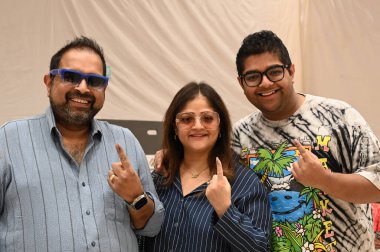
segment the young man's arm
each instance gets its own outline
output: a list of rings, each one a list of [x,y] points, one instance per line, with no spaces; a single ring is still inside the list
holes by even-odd
[[[380,190],[369,179],[369,172],[361,172],[350,174],[345,174],[333,172],[330,170],[324,168],[317,157],[309,151],[305,150],[299,142],[295,139],[294,143],[297,147],[300,153],[299,161],[294,163],[292,173],[296,180],[305,186],[308,186],[320,189],[325,193],[331,196],[350,202],[359,204],[364,203],[380,202]],[[380,164],[374,164],[372,168],[368,169],[374,169],[375,172]]]

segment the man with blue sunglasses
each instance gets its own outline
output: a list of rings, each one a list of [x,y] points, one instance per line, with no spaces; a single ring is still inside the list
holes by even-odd
[[[140,144],[129,130],[94,118],[101,109],[105,100],[105,93],[109,80],[106,74],[106,64],[102,49],[95,41],[85,37],[73,39],[51,58],[50,71],[44,78],[50,105],[44,114],[27,119],[16,120],[0,127],[0,251],[137,251],[138,247],[136,235],[153,236],[159,232],[163,220],[164,210],[162,204],[158,199],[150,174],[147,160]]]

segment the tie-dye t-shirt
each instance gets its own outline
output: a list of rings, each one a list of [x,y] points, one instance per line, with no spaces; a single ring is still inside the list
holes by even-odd
[[[270,191],[269,196],[273,214],[272,251],[374,251],[374,239],[370,204],[352,204],[325,194],[317,188],[306,187],[295,181],[291,173],[292,163],[298,160],[299,153],[291,143],[291,139],[298,139],[304,147],[317,155],[325,168],[340,173],[357,173],[367,178],[380,189],[380,182],[379,178],[380,164],[379,142],[361,115],[346,102],[309,95],[305,95],[305,102],[294,115],[285,120],[277,121],[271,121],[264,118],[261,112],[256,112],[242,119],[235,124],[233,139],[233,147],[248,167],[256,172]]]

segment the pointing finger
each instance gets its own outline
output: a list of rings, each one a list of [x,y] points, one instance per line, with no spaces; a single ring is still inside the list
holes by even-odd
[[[221,162],[219,158],[217,157],[216,158],[217,177],[219,178],[223,178],[223,170]]]
[[[297,148],[300,153],[300,155],[303,155],[307,153],[307,151],[301,144],[297,139],[293,139],[292,142]]]
[[[115,145],[115,146],[119,156],[119,158],[122,164],[122,167],[125,169],[129,168],[129,160],[123,148],[118,144]]]

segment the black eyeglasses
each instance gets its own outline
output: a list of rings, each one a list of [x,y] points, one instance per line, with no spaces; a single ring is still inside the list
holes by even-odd
[[[62,69],[54,69],[50,71],[50,74],[54,76],[59,75],[64,83],[69,84],[76,86],[80,84],[83,79],[85,79],[87,84],[89,88],[98,89],[103,89],[107,86],[109,78],[105,76],[94,74],[83,74],[82,72],[74,70],[61,68]]]
[[[241,81],[244,81],[245,84],[250,87],[254,87],[260,85],[262,81],[264,75],[272,82],[276,82],[281,81],[284,77],[285,73],[285,69],[289,69],[289,65],[274,65],[267,68],[264,72],[256,71],[250,71],[240,76]]]

